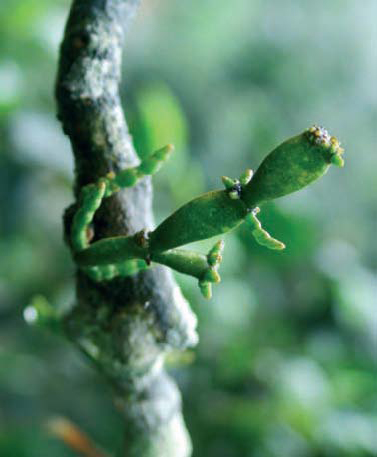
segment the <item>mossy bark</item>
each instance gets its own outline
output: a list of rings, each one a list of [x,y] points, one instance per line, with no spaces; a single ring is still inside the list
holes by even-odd
[[[197,344],[196,318],[168,270],[163,267],[156,267],[131,277],[96,283],[77,270],[77,301],[65,320],[66,334],[93,362],[113,388],[115,403],[124,418],[125,440],[121,455],[129,457],[188,457],[191,453],[191,444],[182,418],[180,393],[163,368],[165,353],[172,349],[182,349]],[[118,172],[121,168],[138,165],[139,161],[135,153],[122,110],[118,90],[120,76],[123,35],[131,17],[137,9],[138,0],[74,0],[70,12],[61,49],[56,88],[58,115],[65,132],[70,138],[75,159],[75,196],[83,185],[96,181],[110,171]],[[110,236],[132,234],[139,230],[153,228],[151,180],[146,177],[133,188],[127,189],[107,199],[96,215],[94,223],[94,240]],[[67,240],[75,204],[65,214],[65,232]]]

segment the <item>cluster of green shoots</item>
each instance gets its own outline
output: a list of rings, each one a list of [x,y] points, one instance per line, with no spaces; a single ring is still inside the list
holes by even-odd
[[[218,269],[222,259],[223,241],[217,241],[206,255],[193,251],[179,248],[184,245],[226,233],[245,222],[258,243],[271,249],[281,250],[285,248],[285,244],[275,239],[264,229],[257,217],[260,203],[281,197],[301,189],[325,174],[331,164],[342,167],[344,163],[342,156],[343,151],[338,140],[321,127],[313,126],[302,133],[285,141],[268,154],[255,172],[248,168],[237,180],[222,176],[224,189],[207,192],[182,206],[161,223],[155,230],[150,232],[142,231],[130,236],[119,236],[104,239],[91,243],[89,234],[94,215],[104,199],[125,188],[134,186],[143,176],[155,174],[171,154],[173,147],[168,145],[147,157],[139,166],[125,169],[116,174],[110,173],[95,183],[84,186],[81,190],[78,207],[73,219],[71,234],[71,246],[76,264],[94,281],[112,280],[115,276],[129,276],[149,267],[154,263],[160,263],[180,272],[197,278],[203,297],[211,298],[211,284],[220,282]]]

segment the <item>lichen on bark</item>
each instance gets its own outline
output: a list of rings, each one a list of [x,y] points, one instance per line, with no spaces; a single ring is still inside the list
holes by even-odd
[[[182,418],[180,393],[176,385],[164,370],[164,356],[170,349],[182,350],[197,343],[196,318],[168,270],[163,267],[156,267],[128,278],[119,278],[101,283],[94,282],[83,273],[76,272],[76,302],[65,318],[64,325],[67,336],[89,357],[108,383],[113,387],[115,402],[124,419],[124,447],[121,455],[129,457],[188,457],[191,453],[191,444]],[[75,159],[75,194],[77,198],[81,186],[96,181],[110,171],[118,172],[122,168],[138,165],[139,161],[132,144],[122,110],[118,91],[121,69],[122,44],[125,31],[138,6],[138,0],[73,0],[61,48],[56,87],[58,114],[65,133],[69,136]],[[124,190],[105,201],[94,220],[94,240],[110,236],[132,234],[139,230],[153,228],[151,179],[145,176],[134,188]],[[65,236],[69,240],[70,226],[75,204],[65,213]]]

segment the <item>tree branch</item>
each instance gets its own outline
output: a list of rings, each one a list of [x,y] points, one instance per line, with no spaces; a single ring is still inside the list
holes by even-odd
[[[114,389],[116,404],[125,420],[125,443],[123,455],[130,457],[188,457],[191,452],[191,445],[182,419],[180,394],[175,384],[163,370],[164,353],[173,348],[182,349],[197,344],[196,319],[167,268],[157,267],[132,277],[97,283],[89,279],[85,274],[77,272],[77,302],[65,320],[65,329],[68,336],[94,363]],[[75,158],[75,190],[76,198],[82,185],[96,181],[110,171],[118,171],[122,168],[135,165],[139,162],[134,150],[121,107],[118,89],[121,67],[121,53],[124,31],[139,2],[135,0],[74,0],[70,12],[61,49],[56,88],[59,115],[64,131],[70,138]],[[94,223],[95,239],[153,228],[152,201],[152,189],[150,179],[145,177],[136,187],[122,191],[106,200],[96,215]],[[70,225],[75,204],[65,214],[65,235],[69,239]]]

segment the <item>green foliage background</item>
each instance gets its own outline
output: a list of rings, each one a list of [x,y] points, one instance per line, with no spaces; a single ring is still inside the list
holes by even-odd
[[[195,457],[352,457],[377,455],[377,403],[376,218],[377,170],[376,141],[376,1],[329,0],[325,1],[263,0],[146,0],[127,40],[122,89],[127,118],[140,156],[166,143],[176,143],[176,153],[167,166],[154,180],[156,220],[160,221],[176,207],[201,192],[220,186],[220,175],[238,176],[246,167],[255,168],[265,154],[279,142],[316,122],[324,125],[341,140],[346,149],[346,168],[330,170],[327,176],[308,189],[265,206],[260,216],[270,233],[288,244],[285,253],[270,252],[258,246],[244,228],[227,236],[221,284],[215,287],[213,301],[204,302],[193,279],[176,275],[199,318],[200,346],[187,354],[170,358],[171,369],[183,391],[185,416],[195,444]],[[22,310],[40,295],[62,311],[73,302],[73,265],[62,241],[61,212],[72,200],[71,188],[73,164],[69,145],[56,120],[53,93],[58,47],[69,6],[69,0],[0,0],[0,457],[69,456],[74,455],[45,431],[46,420],[57,415],[72,419],[108,450],[121,445],[121,421],[112,406],[110,391],[70,344],[45,330],[26,325]],[[209,243],[200,243],[204,251]]]

